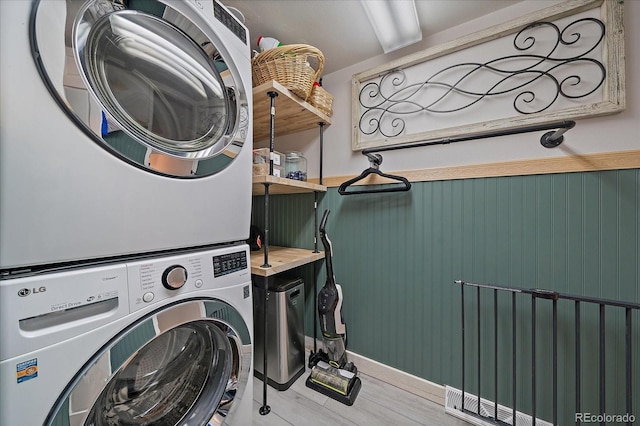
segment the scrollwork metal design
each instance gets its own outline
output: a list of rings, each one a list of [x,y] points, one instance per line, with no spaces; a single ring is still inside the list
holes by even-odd
[[[385,137],[399,136],[406,128],[404,116],[426,112],[434,114],[454,113],[479,105],[483,100],[513,95],[513,109],[520,114],[533,114],[548,110],[559,98],[576,99],[587,97],[600,88],[605,80],[606,70],[601,62],[587,56],[596,49],[605,36],[605,27],[602,21],[594,18],[582,18],[569,23],[561,30],[556,24],[549,22],[536,22],[528,25],[518,32],[513,39],[513,46],[519,53],[501,57],[483,63],[465,62],[446,67],[422,81],[410,83],[404,69],[395,69],[363,86],[358,96],[362,111],[359,121],[360,132],[365,135],[380,134]],[[532,53],[539,43],[535,31],[553,31],[555,39],[548,45],[546,54]],[[595,36],[585,37],[578,31],[583,25],[596,26]],[[469,86],[481,78],[489,86],[481,92]],[[571,55],[562,55],[560,51],[569,45],[573,50]],[[584,78],[585,72],[591,72],[596,78]],[[537,96],[543,88],[547,90],[544,96]]]

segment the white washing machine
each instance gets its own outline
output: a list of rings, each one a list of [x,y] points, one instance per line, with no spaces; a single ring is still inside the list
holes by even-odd
[[[244,241],[249,235],[251,195],[252,103],[249,37],[246,27],[216,0],[175,1],[171,0],[0,0],[0,260],[0,271],[131,255]]]
[[[252,361],[252,300],[248,245],[240,245],[202,252],[193,252],[161,258],[139,259],[131,262],[70,270],[0,281],[0,329],[2,337],[0,369],[0,424],[13,426],[54,425],[217,425],[222,424],[251,425],[253,408]]]

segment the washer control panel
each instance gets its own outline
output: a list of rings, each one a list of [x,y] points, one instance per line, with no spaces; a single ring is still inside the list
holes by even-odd
[[[243,252],[236,252],[227,254],[219,255],[213,257],[213,262],[214,276],[218,277],[242,270],[247,268],[247,257],[246,252],[242,251]]]
[[[127,269],[124,264],[67,270],[0,281],[0,309],[2,316],[0,323],[0,334],[2,341],[0,348],[0,359],[4,360],[61,342],[113,322],[129,314]]]
[[[142,309],[158,307],[189,297],[216,297],[218,289],[237,286],[239,292],[251,287],[248,245],[244,244],[210,250],[150,259],[141,259],[125,263],[87,268],[79,268],[0,281],[0,309],[3,315],[0,324],[0,335],[4,338],[0,347],[0,359],[4,360],[49,346],[101,327]]]
[[[237,285],[250,281],[250,275],[248,246],[244,245],[156,259],[138,261],[127,264],[127,271],[129,287],[129,306],[131,313],[162,301],[192,292],[209,290]]]

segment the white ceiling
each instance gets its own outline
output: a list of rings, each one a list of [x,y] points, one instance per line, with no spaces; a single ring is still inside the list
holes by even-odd
[[[265,37],[274,37],[284,44],[309,44],[322,51],[325,57],[324,75],[384,53],[367,18],[359,0],[222,0],[225,5],[237,8],[245,16],[245,25],[249,28],[252,45],[252,49],[257,50],[256,39],[261,35]],[[521,0],[416,0],[417,9],[424,39],[431,35],[519,2]]]

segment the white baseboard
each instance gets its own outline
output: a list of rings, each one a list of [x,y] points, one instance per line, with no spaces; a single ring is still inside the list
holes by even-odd
[[[378,362],[347,350],[349,360],[355,364],[359,371],[365,374],[376,378],[399,388],[426,399],[444,406],[445,404],[445,387]],[[313,350],[313,337],[305,336],[305,345],[307,350]],[[322,343],[318,341],[317,345],[318,349],[323,348]]]

